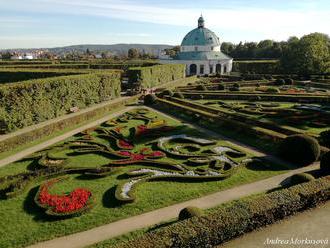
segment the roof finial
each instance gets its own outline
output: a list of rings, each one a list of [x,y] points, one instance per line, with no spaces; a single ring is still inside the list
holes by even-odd
[[[205,24],[205,23],[202,13],[201,14],[201,15],[199,19],[198,20],[198,28],[204,28]]]

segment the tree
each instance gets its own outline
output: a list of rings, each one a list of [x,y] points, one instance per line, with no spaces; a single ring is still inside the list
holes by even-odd
[[[128,51],[128,58],[132,59],[140,57],[139,56],[139,51],[135,48],[130,48]]]
[[[328,35],[320,33],[311,33],[313,34],[306,35],[299,39],[295,37],[292,37],[288,40],[288,44],[286,48],[283,52],[283,55],[281,59],[281,65],[285,72],[290,73],[306,74],[321,73],[325,73],[330,72],[330,39]]]

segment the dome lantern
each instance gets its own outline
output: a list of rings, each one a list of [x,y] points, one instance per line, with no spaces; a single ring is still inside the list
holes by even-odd
[[[205,22],[203,17],[202,14],[198,20],[198,28],[204,28],[205,26]]]

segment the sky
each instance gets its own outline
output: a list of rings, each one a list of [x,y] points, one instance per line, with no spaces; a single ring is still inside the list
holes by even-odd
[[[330,0],[324,0],[221,0],[203,0],[199,1],[189,0],[0,0],[0,49],[17,48],[29,48],[52,47],[82,44],[105,44],[128,43],[160,44],[179,45],[186,33],[197,27],[197,19],[202,13],[206,23],[206,27],[212,30],[219,36],[221,41],[237,43],[241,41],[259,41],[265,39],[286,40],[291,36],[300,36],[314,32],[330,33]]]

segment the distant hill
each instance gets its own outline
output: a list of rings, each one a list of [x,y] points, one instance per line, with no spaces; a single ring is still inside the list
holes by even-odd
[[[141,52],[148,53],[154,55],[159,55],[159,52],[165,49],[173,47],[173,46],[168,45],[156,44],[125,44],[103,45],[92,45],[86,44],[88,45],[77,45],[61,47],[51,48],[49,50],[54,53],[59,54],[66,53],[70,51],[84,52],[88,49],[92,52],[98,52],[109,51],[115,54],[127,54],[128,50],[131,48],[135,48],[139,50]]]
[[[43,50],[48,50],[59,55],[70,52],[74,51],[80,53],[84,53],[88,48],[92,53],[110,52],[116,55],[127,55],[127,53],[130,48],[134,48],[138,49],[142,53],[146,53],[158,56],[160,51],[169,48],[174,47],[170,45],[158,44],[123,44],[103,45],[93,44],[95,45],[87,44],[81,45],[76,45],[60,47],[50,48],[20,49],[21,48],[15,49],[0,49],[0,51],[8,51],[26,53],[30,53],[34,51],[42,49]]]

